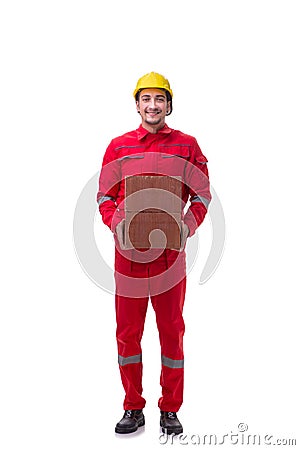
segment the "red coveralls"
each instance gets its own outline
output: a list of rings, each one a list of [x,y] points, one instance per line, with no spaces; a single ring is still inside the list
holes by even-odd
[[[183,389],[184,361],[183,346],[184,324],[182,314],[186,288],[185,265],[185,251],[151,249],[144,252],[133,249],[121,250],[115,235],[116,250],[115,255],[115,272],[116,290],[115,299],[117,330],[118,359],[121,377],[125,392],[124,409],[142,409],[146,403],[142,395],[142,357],[141,342],[149,296],[155,312],[161,347],[161,359],[162,365],[160,381],[162,389],[162,395],[158,402],[159,408],[163,411],[178,412],[183,400]],[[180,176],[182,180],[182,218],[189,228],[191,237],[204,218],[211,198],[208,179],[207,160],[201,151],[195,138],[165,126],[153,135],[141,126],[137,129],[112,140],[105,153],[99,181],[99,188],[97,199],[103,222],[114,232],[117,225],[124,216],[124,179],[126,175],[149,174]],[[183,208],[189,199],[191,203],[185,215]]]

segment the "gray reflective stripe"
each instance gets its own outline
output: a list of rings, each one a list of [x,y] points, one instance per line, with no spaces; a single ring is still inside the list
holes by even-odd
[[[128,364],[132,364],[142,362],[142,354],[140,354],[136,355],[127,357],[123,357],[119,355],[118,356],[118,361],[119,365],[123,366]]]
[[[191,202],[199,202],[203,203],[206,207],[207,209],[208,207],[210,202],[211,201],[205,198],[206,197],[199,196],[195,196],[191,198]]]
[[[127,159],[140,159],[144,158],[144,155],[127,155],[125,156],[124,156],[120,158],[119,157],[119,161]]]
[[[170,158],[177,157],[188,158],[189,156],[189,154],[164,154],[163,153],[162,158]]]
[[[114,149],[116,151],[121,150],[119,149],[132,148],[144,148],[144,146],[142,145],[122,145],[124,146],[119,146]]]
[[[113,197],[109,196],[103,196],[98,199],[98,204],[100,205],[106,201],[110,200],[115,201],[115,199]]]
[[[161,357],[161,361],[163,365],[168,367],[171,368],[183,368],[184,366],[184,359],[180,360],[176,360],[166,357],[163,354]]]
[[[191,144],[179,143],[175,144],[175,143],[173,144],[159,144],[159,147],[191,147]]]

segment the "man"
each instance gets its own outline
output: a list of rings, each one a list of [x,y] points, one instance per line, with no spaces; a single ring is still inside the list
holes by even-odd
[[[124,417],[116,424],[115,433],[132,433],[145,423],[143,411],[146,402],[142,395],[142,358],[141,341],[149,297],[155,312],[161,348],[161,371],[160,382],[162,389],[162,395],[158,402],[160,410],[160,422],[163,432],[177,434],[182,433],[183,429],[177,414],[183,400],[183,386],[184,366],[183,346],[184,324],[182,314],[186,287],[185,266],[185,246],[187,237],[192,236],[205,217],[211,197],[209,189],[207,162],[198,145],[196,139],[179,131],[169,128],[165,122],[165,117],[171,114],[173,94],[168,80],[158,73],[151,72],[138,80],[134,95],[137,111],[141,117],[141,124],[138,129],[125,134],[112,140],[105,153],[99,183],[97,198],[102,219],[114,234],[116,246],[115,255],[115,272],[116,292],[115,299],[117,330],[118,359],[122,383],[125,391],[124,408]],[[126,247],[125,194],[125,179],[129,176],[138,176],[145,174],[173,177],[180,180],[182,188],[181,194],[180,249],[165,248],[161,249],[156,248],[144,249]],[[184,213],[184,205],[190,200],[188,211]]]

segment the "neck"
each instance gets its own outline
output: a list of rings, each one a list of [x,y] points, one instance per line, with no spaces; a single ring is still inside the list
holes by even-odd
[[[153,134],[156,134],[159,130],[165,126],[165,122],[157,124],[158,125],[151,125],[143,121],[142,122],[142,126],[149,132]]]

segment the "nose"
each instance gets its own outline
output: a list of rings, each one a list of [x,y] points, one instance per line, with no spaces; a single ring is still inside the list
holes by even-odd
[[[154,98],[151,98],[149,102],[149,108],[151,109],[155,109],[156,107],[156,102]]]

